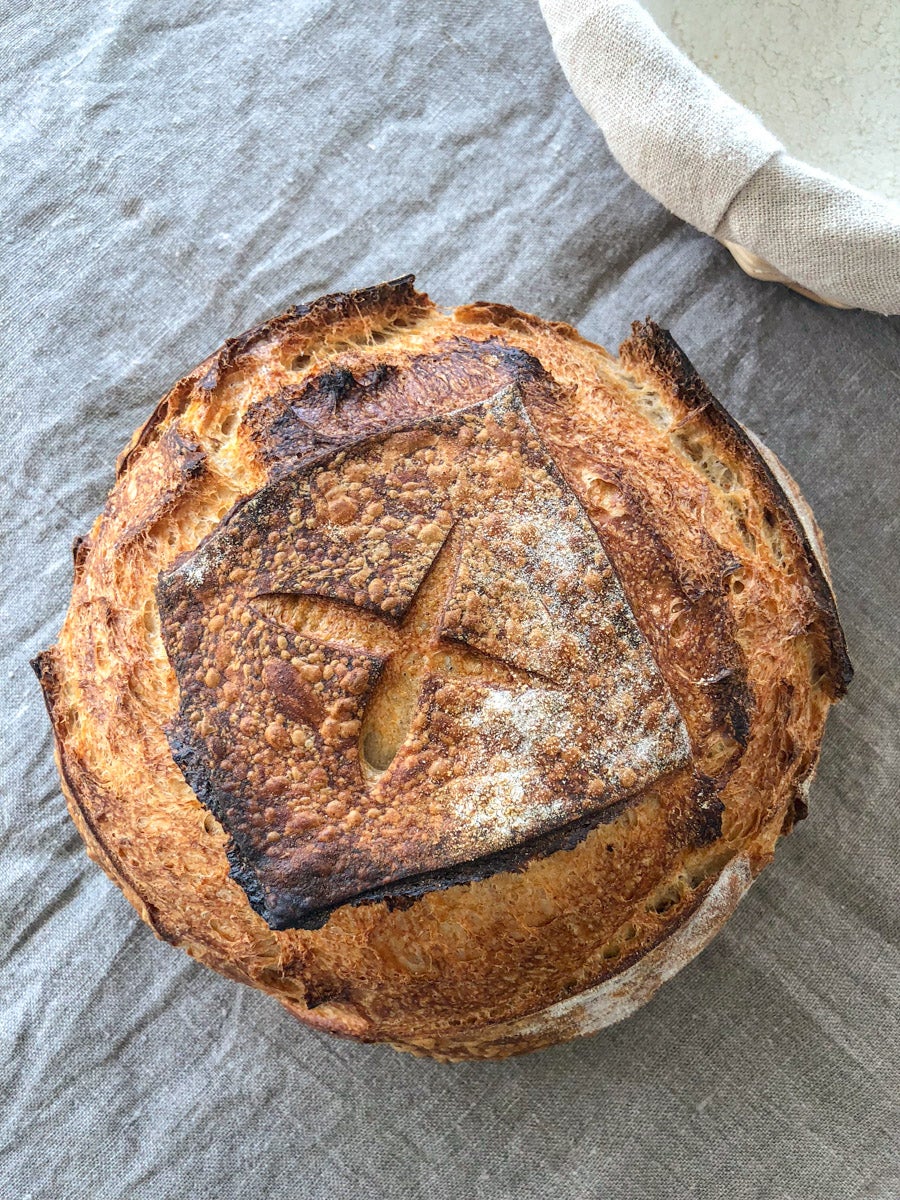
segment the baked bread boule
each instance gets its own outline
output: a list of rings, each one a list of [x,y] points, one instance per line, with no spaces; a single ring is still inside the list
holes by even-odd
[[[265,990],[313,1027],[448,1060],[503,1057],[590,1032],[631,1012],[713,936],[805,807],[829,707],[851,676],[818,528],[784,467],[716,402],[671,337],[652,322],[635,325],[617,360],[567,326],[485,302],[442,312],[406,278],[299,306],[230,342],[173,387],[119,459],[115,488],[89,534],[76,542],[73,598],[57,644],[36,659],[69,808],[89,850],[157,934],[225,975]]]

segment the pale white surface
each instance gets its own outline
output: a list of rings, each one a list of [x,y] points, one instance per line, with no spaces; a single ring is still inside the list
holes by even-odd
[[[720,85],[726,93],[758,115],[794,157],[892,199],[900,198],[900,4],[895,0],[805,0],[755,0],[751,7],[743,0],[641,0],[658,25],[690,59]]]
[[[601,129],[615,158],[642,187],[678,216],[720,240],[735,243],[765,260],[790,280],[818,296],[848,307],[860,307],[887,314],[900,314],[900,204],[860,188],[791,154],[762,120],[728,94],[678,50],[637,0],[540,0],[558,59],[579,100]]]

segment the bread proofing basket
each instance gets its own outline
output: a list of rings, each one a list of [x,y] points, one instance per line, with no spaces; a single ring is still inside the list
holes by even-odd
[[[779,281],[821,303],[844,308],[863,308],[886,314],[900,314],[900,205],[793,158],[753,113],[735,101],[675,47],[636,0],[540,0],[557,56],[577,97],[601,129],[614,156],[635,181],[672,212],[725,245],[745,272],[758,279]]]

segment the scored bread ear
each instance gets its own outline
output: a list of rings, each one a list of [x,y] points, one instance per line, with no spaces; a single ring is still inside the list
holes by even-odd
[[[415,277],[411,274],[351,293],[328,294],[311,302],[298,305],[229,340],[182,379],[163,397],[147,420],[135,432],[116,464],[117,479],[123,475],[140,453],[187,410],[189,404],[199,402],[205,408],[213,407],[229,379],[238,373],[273,361],[293,375],[318,359],[326,360],[343,346],[386,340],[390,335],[408,329],[437,310],[428,296],[414,288]]]
[[[784,529],[775,530],[776,515],[787,519],[792,552],[802,555],[809,572],[819,610],[821,656],[816,668],[829,680],[835,699],[845,693],[853,673],[836,605],[822,535],[795,481],[776,457],[751,431],[736,420],[718,401],[669,332],[649,319],[633,323],[631,337],[620,345],[620,362],[639,379],[662,388],[678,412],[677,436],[684,451],[695,460],[714,485],[723,467],[731,473],[738,462],[744,475],[750,474],[763,503],[763,534],[768,526],[780,543],[784,537]],[[702,444],[702,431],[708,431],[719,446],[718,452]],[[731,464],[723,464],[723,450],[732,459]],[[688,435],[700,433],[692,442]]]

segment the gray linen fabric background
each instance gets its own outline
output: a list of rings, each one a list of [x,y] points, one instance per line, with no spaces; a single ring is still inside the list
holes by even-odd
[[[743,276],[725,250],[668,214],[623,175],[563,79],[535,2],[380,4],[296,0],[72,3],[8,8],[3,30],[2,221],[3,514],[2,633],[5,754],[2,778],[2,1100],[0,1194],[4,1199],[317,1198],[756,1198],[894,1200],[900,1193],[898,1142],[898,662],[897,573],[900,323],[858,312],[834,312]],[[614,346],[648,312],[672,329],[719,396],[765,438],[798,477],[825,530],[857,679],[831,720],[809,819],[785,842],[724,933],[640,1014],[592,1039],[501,1064],[440,1065],[311,1033],[266,998],[202,969],[155,938],[82,850],[59,793],[46,717],[26,659],[55,639],[70,589],[70,539],[89,527],[112,480],[114,457],[164,389],[226,337],[295,302],[409,271],[442,304],[488,297],[576,323],[587,336]]]

